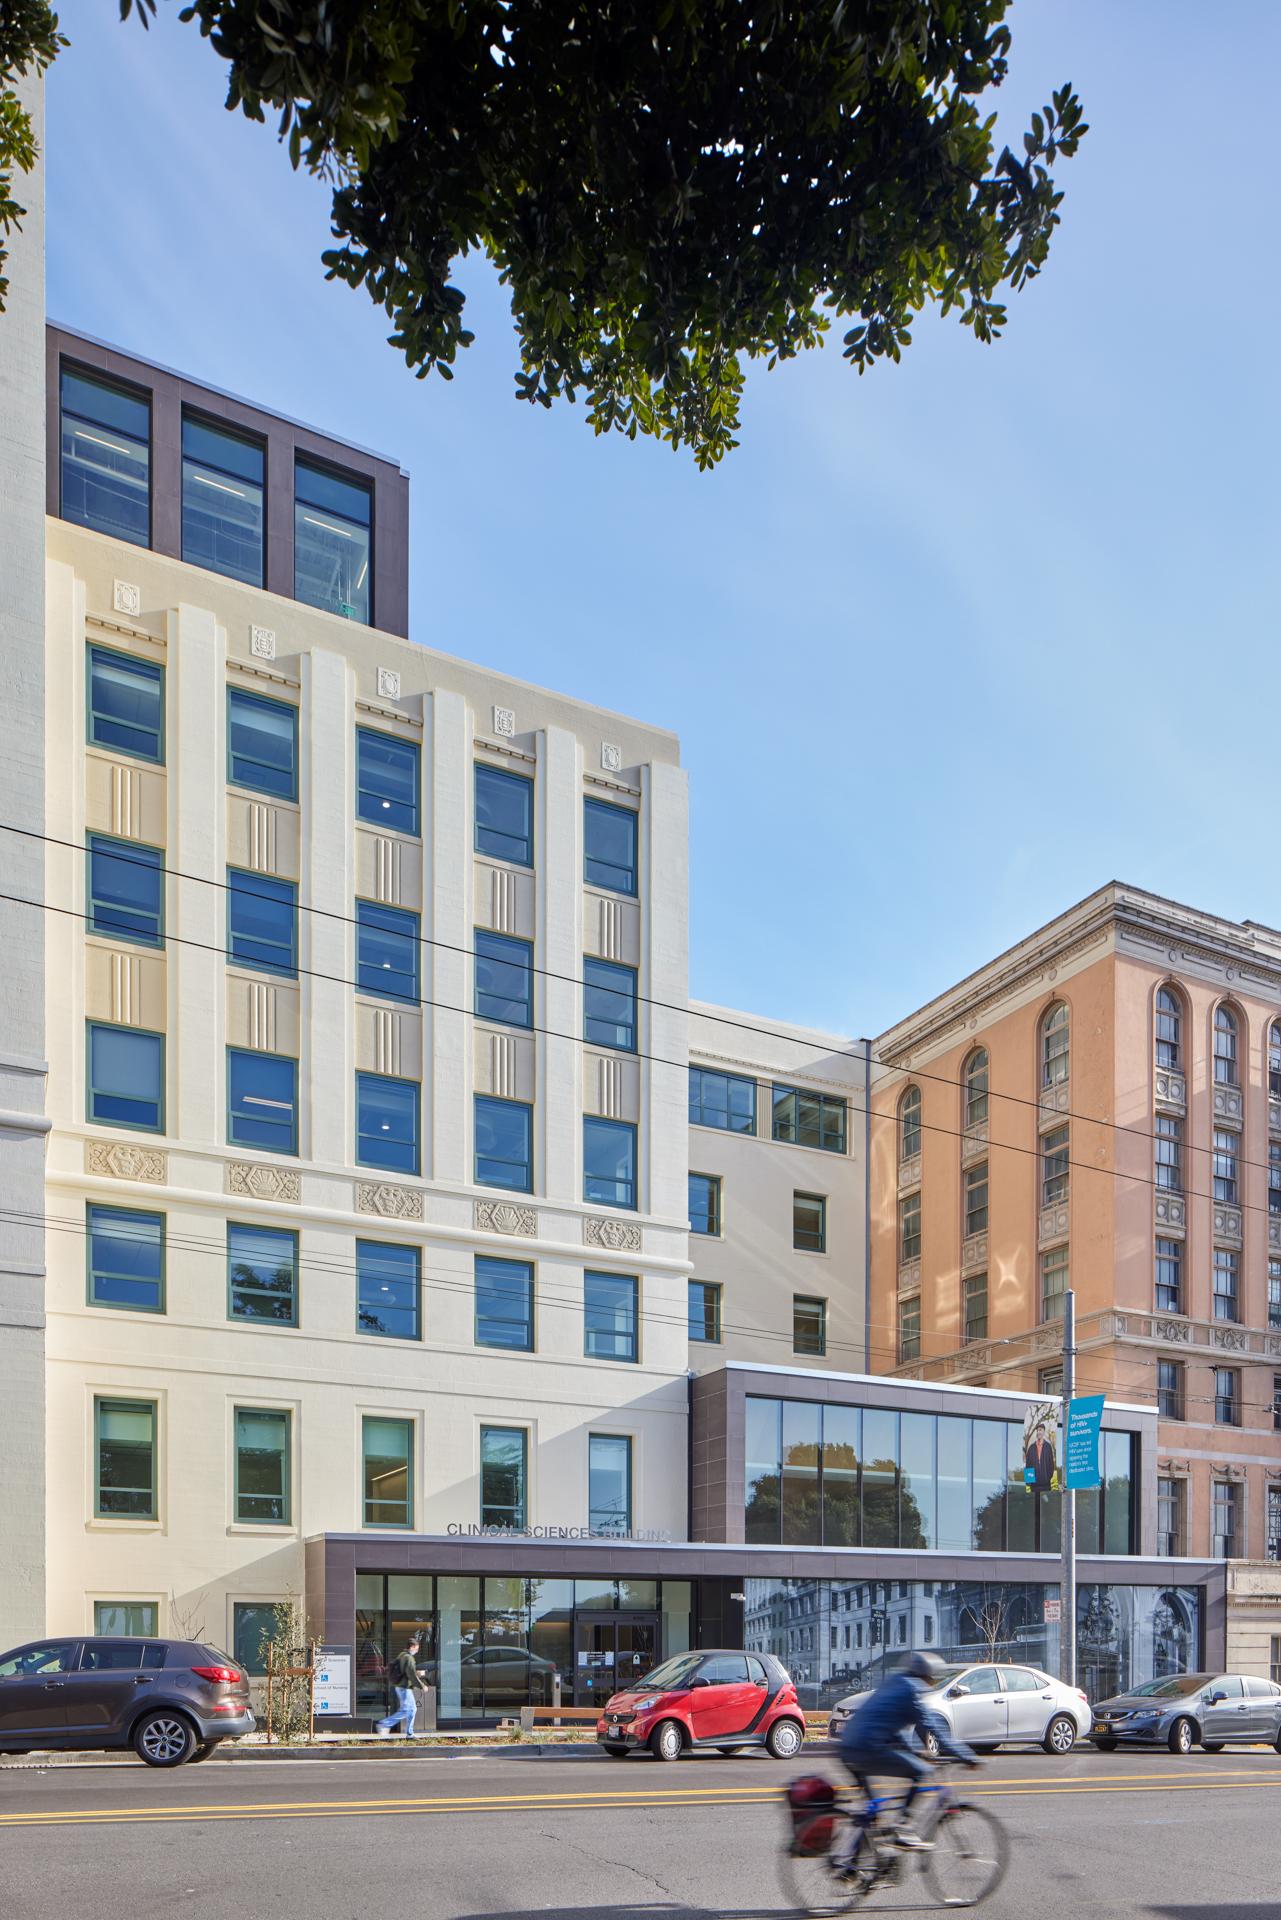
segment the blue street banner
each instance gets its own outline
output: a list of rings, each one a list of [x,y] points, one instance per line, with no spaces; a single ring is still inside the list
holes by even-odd
[[[1100,1461],[1100,1432],[1105,1396],[1101,1394],[1071,1399],[1068,1407],[1064,1447],[1065,1483],[1068,1489],[1096,1488],[1101,1484]]]

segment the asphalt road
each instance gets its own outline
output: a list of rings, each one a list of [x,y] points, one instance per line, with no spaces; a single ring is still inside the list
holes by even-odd
[[[171,1773],[93,1761],[71,1767],[0,1766],[0,1914],[7,1920],[172,1920],[173,1915],[289,1920],[498,1920],[499,1916],[539,1914],[550,1920],[767,1920],[791,1912],[777,1872],[783,1820],[777,1797],[787,1770],[763,1757],[699,1756],[667,1767],[645,1758],[474,1752],[448,1757],[409,1755],[351,1761],[217,1761]],[[1070,1920],[1121,1913],[1174,1920],[1277,1920],[1281,1890],[1281,1755],[1259,1750],[1187,1757],[1086,1751],[1060,1761],[1040,1753],[1000,1754],[963,1786],[1006,1822],[1014,1848],[1010,1873],[983,1912],[991,1920]],[[870,1902],[867,1913],[920,1913],[928,1905],[924,1882],[916,1876]],[[831,1767],[830,1755],[811,1748],[810,1766]]]

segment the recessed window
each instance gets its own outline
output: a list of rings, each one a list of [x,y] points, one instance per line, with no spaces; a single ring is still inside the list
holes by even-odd
[[[370,573],[372,508],[371,489],[365,483],[298,459],[295,466],[294,597],[304,603],[368,625],[372,618]]]
[[[154,1602],[94,1601],[94,1634],[100,1636],[126,1638],[151,1639],[158,1635],[158,1604]]]
[[[164,762],[164,669],[160,665],[98,646],[88,647],[87,743],[159,765]]]
[[[584,877],[587,884],[631,896],[637,895],[637,861],[638,815],[630,809],[588,798],[584,802]]]
[[[1216,1425],[1240,1426],[1240,1373],[1234,1368],[1214,1368],[1213,1372],[1214,1390],[1214,1416]]]
[[[297,1153],[297,1062],[289,1057],[242,1049],[228,1048],[228,1140],[230,1144],[252,1146],[279,1153]]]
[[[920,1155],[922,1148],[922,1098],[920,1088],[913,1086],[904,1091],[899,1104],[899,1157],[901,1161],[907,1161]]]
[[[366,1527],[408,1529],[413,1526],[413,1424],[411,1420],[366,1416],[362,1421],[363,1522]]]
[[[1267,1322],[1269,1329],[1276,1330],[1281,1329],[1281,1261],[1271,1260],[1268,1262],[1267,1279]]]
[[[1180,1557],[1183,1553],[1183,1482],[1172,1477],[1159,1476],[1157,1482],[1157,1554],[1162,1557]]]
[[[635,1277],[588,1271],[584,1277],[584,1352],[587,1357],[635,1363],[639,1357],[639,1280]]]
[[[533,866],[533,780],[483,763],[475,765],[475,851],[501,861],[526,867]]]
[[[148,399],[125,386],[63,366],[61,370],[61,518],[145,548],[150,542],[150,407]]]
[[[721,1229],[721,1177],[692,1172],[688,1176],[688,1192],[690,1231],[701,1235],[719,1236]]]
[[[268,1646],[278,1634],[279,1622],[278,1606],[285,1606],[285,1602],[233,1602],[232,1652],[235,1660],[249,1675],[260,1676],[266,1673]]]
[[[357,1330],[363,1334],[415,1341],[421,1337],[421,1257],[418,1247],[357,1239],[356,1246],[358,1294],[357,1301]]]
[[[1239,1321],[1239,1274],[1240,1256],[1236,1250],[1216,1246],[1213,1251],[1213,1316],[1216,1321]]]
[[[164,895],[163,852],[157,849],[92,833],[88,838],[88,932],[155,948],[163,945],[163,911]]]
[[[247,968],[291,977],[297,974],[297,889],[294,884],[254,872],[228,868],[228,957],[232,963]]]
[[[291,1423],[289,1411],[238,1406],[235,1411],[235,1519],[242,1524],[290,1525],[291,1516],[291,1476],[290,1469]]]
[[[1157,1397],[1158,1413],[1164,1417],[1177,1420],[1183,1420],[1184,1393],[1183,1388],[1183,1364],[1175,1361],[1159,1360],[1157,1364]]]
[[[1238,1489],[1235,1483],[1215,1481],[1212,1487],[1212,1552],[1217,1557],[1228,1559],[1237,1557],[1238,1518]]]
[[[524,1103],[477,1095],[474,1102],[475,1158],[475,1183],[525,1192],[532,1192],[532,1107]]]
[[[94,1404],[95,1454],[95,1513],[101,1517],[153,1520],[157,1517],[156,1403],[150,1401],[96,1398]]]
[[[584,1199],[589,1202],[634,1210],[637,1205],[637,1180],[636,1176],[637,1130],[634,1124],[586,1115],[583,1123]]]
[[[298,793],[298,709],[291,704],[237,688],[227,688],[227,778],[230,785],[283,800],[296,801]]]
[[[830,1095],[809,1093],[775,1083],[772,1095],[772,1136],[774,1140],[836,1153],[845,1153],[847,1105],[844,1099]]]
[[[920,1358],[920,1300],[918,1295],[908,1299],[900,1300],[898,1304],[898,1358],[900,1362],[914,1361]]]
[[[899,1265],[904,1265],[919,1258],[921,1251],[921,1224],[922,1212],[920,1191],[900,1197],[898,1204]]]
[[[293,1326],[298,1325],[298,1236],[295,1232],[230,1222],[227,1231],[228,1267],[228,1315],[230,1319]]]
[[[1175,1116],[1158,1113],[1155,1122],[1155,1177],[1158,1190],[1180,1194],[1183,1190],[1182,1167],[1182,1120]]]
[[[1041,1293],[1041,1318],[1043,1322],[1062,1318],[1065,1310],[1065,1296],[1069,1283],[1069,1250],[1066,1245],[1046,1250],[1040,1257]]]
[[[533,1024],[533,951],[531,942],[478,929],[474,935],[475,973],[475,1013],[479,1018],[528,1029]]]
[[[1156,1063],[1159,1068],[1178,1071],[1181,1067],[1182,1057],[1181,1033],[1182,1021],[1182,1004],[1178,995],[1169,987],[1162,987],[1157,992],[1155,1006],[1155,1047]]]
[[[156,1313],[165,1311],[165,1222],[162,1214],[91,1204],[87,1209],[88,1271],[88,1300],[93,1305]]]
[[[264,527],[263,501],[265,453],[261,442],[186,414],[182,422],[182,556],[184,561],[260,588],[263,583]]]
[[[721,1315],[722,1289],[719,1284],[693,1280],[688,1283],[688,1337],[692,1342],[718,1344],[721,1339]]]
[[[988,1198],[989,1194],[988,1163],[984,1160],[963,1170],[962,1180],[963,1190],[963,1233],[966,1238],[987,1230],[989,1215]]]
[[[586,956],[583,963],[584,1038],[589,1044],[635,1053],[637,1044],[637,974],[633,968]]]
[[[1216,1010],[1214,1018],[1213,1045],[1214,1077],[1216,1084],[1237,1087],[1239,1083],[1238,1045],[1238,1022],[1236,1014],[1226,1005],[1221,1004]]]
[[[795,1295],[793,1299],[793,1349],[796,1353],[813,1356],[824,1356],[826,1349],[826,1301],[820,1298]]]
[[[1158,1312],[1182,1314],[1182,1261],[1183,1249],[1181,1241],[1158,1236],[1156,1242],[1155,1304]]]
[[[1049,1088],[1063,1084],[1069,1078],[1069,1013],[1065,1003],[1058,1002],[1049,1010],[1043,1019],[1041,1033],[1041,1049],[1042,1087]]]
[[[988,1338],[988,1276],[984,1274],[967,1276],[962,1283],[963,1327],[963,1339],[966,1345]]]
[[[418,1082],[359,1072],[356,1077],[357,1138],[356,1155],[358,1164],[408,1174],[417,1174],[419,1170],[419,1124],[420,1088]]]
[[[1281,1214],[1281,1140],[1271,1138],[1269,1142],[1268,1157],[1268,1212],[1273,1215]]]
[[[100,1124],[157,1132],[164,1131],[164,1094],[165,1036],[135,1028],[87,1022],[88,1079],[87,1119]]]
[[[475,1343],[479,1346],[511,1351],[532,1351],[534,1347],[534,1273],[532,1263],[475,1255]]]
[[[1281,1100],[1281,1021],[1273,1021],[1268,1028],[1268,1091],[1271,1098]]]
[[[481,1525],[519,1530],[526,1528],[527,1520],[528,1436],[526,1429],[482,1426],[480,1436],[481,1495]]]
[[[419,917],[416,913],[359,899],[356,903],[357,931],[357,987],[365,993],[417,1005],[419,1000]]]
[[[1042,1207],[1060,1204],[1068,1199],[1070,1172],[1069,1128],[1066,1124],[1052,1129],[1041,1137],[1042,1178]]]
[[[756,1084],[754,1080],[692,1067],[689,1071],[689,1123],[719,1130],[752,1135],[756,1133]]]
[[[819,1253],[826,1252],[826,1196],[794,1191],[793,1200],[793,1249]]]
[[[592,1533],[628,1537],[632,1526],[632,1442],[629,1436],[589,1434],[588,1444],[589,1526]]]
[[[420,831],[420,753],[416,743],[366,728],[356,728],[357,781],[356,817],[377,826],[417,837]]]
[[[978,1049],[967,1058],[962,1077],[962,1099],[963,1125],[967,1130],[987,1122],[989,1115],[989,1058],[985,1049]]]
[[[1238,1137],[1233,1131],[1216,1128],[1213,1133],[1213,1197],[1218,1203],[1235,1204],[1238,1198]]]

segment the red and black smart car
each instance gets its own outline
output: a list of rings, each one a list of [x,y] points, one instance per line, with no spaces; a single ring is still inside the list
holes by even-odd
[[[646,1747],[659,1760],[675,1761],[688,1749],[712,1748],[729,1755],[747,1747],[764,1747],[774,1758],[791,1759],[800,1751],[805,1732],[804,1718],[790,1675],[771,1654],[699,1650],[675,1655],[606,1703],[597,1726],[597,1738],[605,1753],[617,1758]]]

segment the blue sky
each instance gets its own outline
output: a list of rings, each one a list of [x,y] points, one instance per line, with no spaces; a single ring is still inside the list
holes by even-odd
[[[291,171],[272,134],[225,113],[220,64],[171,6],[148,35],[105,0],[72,0],[60,10],[73,43],[49,81],[49,315],[397,457],[411,474],[413,638],[678,730],[691,780],[691,990],[699,996],[856,1035],[875,1033],[1108,878],[1122,878],[1223,914],[1281,924],[1277,815],[1278,436],[1274,77],[1281,59],[1281,11],[1273,1],[1015,0],[1013,68],[1001,101],[1012,134],[1065,78],[1081,91],[1092,131],[1062,175],[1065,217],[1044,275],[1012,304],[1005,340],[985,350],[952,322],[925,315],[904,362],[858,381],[832,348],[748,381],[744,445],[710,476],[666,448],[593,438],[578,409],[530,410],[511,399],[515,344],[500,291],[482,266],[462,270],[476,340],[452,384],[411,378],[367,297],[323,281],[327,195]]]

